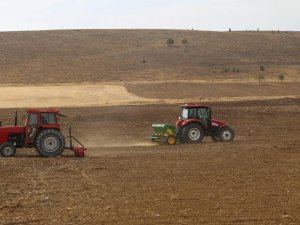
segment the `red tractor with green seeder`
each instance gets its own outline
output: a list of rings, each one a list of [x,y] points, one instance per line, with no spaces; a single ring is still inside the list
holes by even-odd
[[[213,141],[220,142],[230,142],[234,140],[235,134],[233,129],[226,123],[220,120],[212,119],[212,111],[210,107],[204,105],[186,104],[182,106],[182,112],[179,118],[176,123],[176,127],[171,125],[163,124],[153,124],[154,133],[152,137],[151,136],[152,141],[161,141],[166,143],[170,145],[174,145],[178,141],[182,143],[197,143],[201,142],[205,136],[210,136]]]
[[[75,155],[79,157],[83,157],[86,149],[76,138],[72,136],[71,128],[69,128],[69,137],[64,137],[61,132],[61,127],[58,121],[59,117],[66,117],[58,112],[60,110],[48,109],[29,109],[26,116],[25,125],[23,126],[18,126],[17,110],[15,116],[15,126],[10,126],[0,127],[0,154],[4,157],[11,157],[15,156],[17,148],[35,148],[38,153],[42,156],[47,157],[53,157],[61,155],[66,148],[74,152]],[[80,146],[76,148],[73,144],[73,140]],[[69,140],[69,146],[65,145],[66,140]]]

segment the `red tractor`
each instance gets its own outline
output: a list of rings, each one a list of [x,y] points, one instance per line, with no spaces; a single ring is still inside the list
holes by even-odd
[[[3,157],[11,157],[15,156],[17,148],[30,148],[35,147],[37,151],[41,156],[48,157],[54,157],[62,154],[65,149],[69,149],[73,151],[77,157],[78,156],[83,157],[86,149],[77,139],[72,136],[71,132],[71,128],[69,129],[70,135],[65,138],[62,134],[60,125],[58,122],[58,118],[64,115],[59,114],[59,110],[47,109],[31,109],[26,111],[27,113],[26,117],[25,126],[17,126],[17,111],[15,117],[15,126],[0,127],[0,152]],[[71,141],[69,147],[65,147],[65,139],[67,138]],[[74,147],[71,140],[75,140],[81,147]]]
[[[203,105],[186,104],[182,106],[182,114],[177,121],[176,124],[177,129],[176,136],[181,142],[197,143],[202,141],[205,136],[211,136],[214,141],[219,141],[228,142],[233,140],[235,135],[234,131],[229,125],[222,121],[214,119],[212,119],[211,108]]]
[[[235,134],[233,130],[229,125],[224,122],[212,118],[211,111],[210,107],[202,105],[186,104],[182,106],[182,113],[176,123],[176,127],[171,125],[163,124],[153,124],[154,134],[150,138],[154,141],[162,141],[170,145],[174,145],[178,140],[182,143],[186,142],[191,143],[198,143],[202,141],[205,136],[211,136],[214,141],[231,142],[234,138]]]

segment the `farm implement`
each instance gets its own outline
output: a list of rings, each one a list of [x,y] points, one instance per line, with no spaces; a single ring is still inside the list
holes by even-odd
[[[173,126],[165,124],[153,124],[152,127],[154,131],[154,133],[152,137],[151,136],[152,141],[159,141],[164,142],[170,145],[172,145],[176,144],[176,128]]]
[[[0,154],[4,157],[11,157],[15,156],[17,148],[35,148],[38,153],[42,156],[47,157],[54,157],[62,154],[65,149],[68,149],[74,152],[74,155],[80,157],[84,157],[86,149],[83,144],[78,141],[72,134],[71,128],[69,128],[69,137],[64,137],[61,132],[61,128],[59,122],[58,124],[58,119],[60,116],[64,117],[64,115],[60,114],[58,110],[46,109],[31,109],[26,111],[27,113],[25,122],[25,126],[18,126],[17,123],[18,120],[16,111],[15,118],[15,126],[0,127]],[[65,145],[66,140],[69,140],[69,146]],[[76,142],[79,146],[74,146],[72,142]]]
[[[210,107],[202,105],[189,104],[181,105],[182,109],[182,114],[176,122],[176,127],[171,125],[165,124],[153,124],[152,127],[154,131],[152,137],[150,137],[152,141],[156,141],[172,145],[176,144],[178,141],[182,143],[186,142],[189,143],[197,143],[202,142],[204,136],[210,136],[213,141],[228,142],[233,141],[235,134],[232,128],[226,123],[220,120],[212,119],[211,112],[212,112]]]

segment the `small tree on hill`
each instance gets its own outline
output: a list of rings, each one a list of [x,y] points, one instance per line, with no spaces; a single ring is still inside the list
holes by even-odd
[[[282,73],[281,72],[278,76],[278,78],[282,83],[285,78],[285,75]]]
[[[175,39],[169,38],[166,43],[167,43],[168,46],[171,47],[173,46],[175,42],[174,40]]]
[[[183,38],[182,43],[185,47],[188,43],[188,40],[187,39],[184,39]]]

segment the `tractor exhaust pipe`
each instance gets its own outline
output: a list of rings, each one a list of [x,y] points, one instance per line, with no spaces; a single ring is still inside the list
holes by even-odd
[[[19,125],[18,124],[18,110],[16,110],[15,113],[15,126]]]

